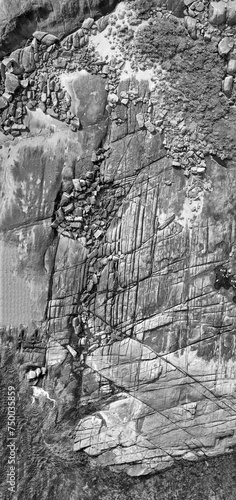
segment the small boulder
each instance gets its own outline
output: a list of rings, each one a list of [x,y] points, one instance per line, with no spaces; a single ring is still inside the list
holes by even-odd
[[[27,77],[26,79],[22,79],[20,82],[20,84],[25,90],[28,86],[29,84],[29,80]]]
[[[71,121],[71,125],[77,129],[80,129],[81,124],[79,119],[78,117],[74,117]]]
[[[2,97],[0,97],[0,111],[2,111],[9,106],[8,105],[8,104],[6,100]]]
[[[20,85],[18,76],[8,72],[6,73],[5,86],[5,92],[9,94],[14,94],[17,89],[18,89]]]
[[[167,0],[167,9],[172,11],[172,14],[176,16],[177,17],[183,17],[183,13],[186,5],[184,1],[182,0]],[[194,0],[184,0],[192,3],[193,3]]]
[[[54,108],[47,108],[47,114],[53,118],[57,119],[58,117],[58,113],[57,113],[52,109]]]
[[[37,368],[36,368],[35,372],[37,377],[39,377],[41,373],[41,368],[39,367]]]
[[[96,21],[97,28],[99,32],[101,32],[105,30],[109,23],[109,15],[105,16],[104,16],[100,18]]]
[[[60,202],[60,206],[63,207],[64,207],[70,203],[71,201],[71,197],[68,193],[64,192],[62,195]]]
[[[146,129],[151,133],[154,133],[156,131],[155,127],[150,121],[146,121],[145,124]]]
[[[34,370],[30,370],[26,375],[27,380],[32,380],[36,378],[37,378],[36,372]]]
[[[229,54],[229,52],[233,49],[234,45],[234,41],[232,37],[225,37],[219,42],[218,47],[218,51],[220,56],[224,56]]]
[[[47,34],[48,33],[40,31],[36,31],[33,33],[33,37],[38,41],[41,42],[42,40]]]
[[[59,39],[55,36],[47,33],[45,32],[37,31],[33,33],[33,37],[40,42],[46,45],[47,47],[59,42]]]
[[[5,68],[5,72],[8,72],[18,75],[22,74],[23,70],[23,69],[20,63],[20,57],[18,57],[21,51],[18,48],[18,50],[11,54],[11,56],[3,59],[2,64],[3,64]],[[15,54],[15,57],[12,56]],[[4,77],[5,79],[5,74]]]
[[[218,1],[215,1],[210,3],[209,12],[209,22],[214,25],[220,25],[225,23],[226,21],[226,3],[222,0]]]
[[[77,351],[68,344],[66,346],[68,350],[73,357],[74,359],[77,355]]]
[[[144,115],[141,113],[137,113],[136,118],[136,120],[138,124],[138,126],[142,128],[144,125]]]
[[[47,34],[42,40],[43,45],[44,44],[48,47],[59,42],[59,39],[55,36],[51,34]]]
[[[10,103],[12,100],[13,99],[12,94],[10,94],[6,92],[4,92],[3,96],[2,94],[3,100],[4,98],[6,102]]]
[[[231,26],[236,24],[236,0],[229,0],[227,4],[226,17],[226,22]]]
[[[64,207],[63,206],[63,210],[66,215],[72,212],[74,208],[74,204],[72,202],[70,203]]]
[[[196,27],[196,19],[189,16],[185,16],[184,22],[188,32],[191,37],[191,38],[195,40],[197,38]]]
[[[204,8],[205,7],[203,2],[199,1],[195,6],[195,10],[198,12],[203,12]]]
[[[233,76],[231,75],[227,76],[226,76],[224,80],[222,82],[222,90],[227,97],[230,98],[232,93],[233,85]]]
[[[73,36],[73,47],[76,49],[78,49],[80,45],[79,41],[79,37],[77,31]]]
[[[114,106],[118,103],[119,99],[117,95],[118,94],[113,93],[109,93],[108,96],[108,98],[107,98],[110,105]]]
[[[92,29],[91,28],[94,23],[94,19],[90,17],[88,17],[88,18],[84,20],[82,24],[82,28],[90,30],[88,29]]]
[[[80,179],[75,179],[77,178],[73,179],[72,180],[74,188],[76,191],[80,191],[81,190]]]
[[[25,72],[28,73],[33,72],[35,68],[34,52],[34,48],[31,46],[26,46],[22,51],[22,56],[21,63],[23,67]]]
[[[184,5],[187,7],[192,6],[190,5],[194,3],[194,0],[184,0]]]
[[[234,75],[236,72],[236,59],[230,59],[228,63],[227,69],[227,73],[230,75]]]

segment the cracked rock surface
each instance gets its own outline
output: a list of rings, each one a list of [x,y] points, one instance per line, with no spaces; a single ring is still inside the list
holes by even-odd
[[[17,29],[11,45],[7,45],[1,62],[0,102],[0,161],[1,203],[0,226],[1,276],[1,364],[5,381],[17,384],[19,424],[18,447],[24,441],[18,460],[18,500],[31,498],[110,499],[150,498],[188,500],[235,499],[236,401],[235,396],[236,257],[235,244],[235,133],[236,13],[235,2],[184,1],[152,2],[129,0],[109,13],[116,2],[107,2],[106,8],[95,2],[98,13],[88,12],[81,1],[81,16],[62,29],[60,14],[51,30],[50,15],[34,22],[23,48]],[[198,486],[192,481],[191,471],[196,471]],[[26,459],[30,445],[34,455]],[[222,480],[218,485],[214,469]],[[5,473],[8,464],[3,453]]]

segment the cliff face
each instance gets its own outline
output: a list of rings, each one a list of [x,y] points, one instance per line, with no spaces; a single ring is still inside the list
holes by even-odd
[[[116,494],[123,500],[122,480],[129,489],[127,476],[140,476],[166,469],[174,465],[194,462],[194,467],[208,467],[208,459],[233,452],[236,443],[235,378],[235,306],[236,275],[235,232],[235,98],[234,75],[236,71],[234,10],[236,2],[193,2],[175,3],[130,1],[119,5],[115,12],[96,20],[89,16],[76,31],[59,41],[60,17],[52,33],[36,30],[26,47],[16,50],[2,60],[1,102],[1,208],[2,296],[2,366],[9,381],[8,365],[13,362],[19,401],[19,440],[26,442],[19,454],[18,473],[21,478],[25,467],[29,475],[18,483],[19,498],[31,498],[37,488],[36,498],[64,498],[55,477],[61,473],[66,482],[70,500],[93,498],[95,487],[86,485],[89,473],[97,485],[94,469],[101,471],[101,482],[105,470],[109,479],[121,477]],[[182,490],[176,498],[221,499],[228,487],[222,478],[221,488],[204,479],[205,491]],[[24,460],[30,441],[35,449],[35,478]],[[41,462],[44,472],[49,462],[44,487],[39,473]],[[235,498],[235,485],[230,483],[229,500]],[[73,481],[63,469],[61,461],[73,472]],[[103,488],[95,498],[109,499]],[[231,470],[234,454],[224,459]],[[136,483],[132,495],[140,495],[140,483]],[[81,479],[74,477],[76,468],[81,472]],[[27,442],[24,418],[29,428]],[[202,458],[205,465],[197,465]]]
[[[36,29],[46,31],[52,33],[60,38],[74,31],[83,20],[85,16],[95,16],[96,18],[109,12],[113,9],[118,2],[117,0],[107,0],[103,1],[97,0],[68,0],[64,1],[58,0],[51,2],[47,0],[39,0],[36,2],[28,0],[23,0],[19,2],[16,0],[1,0],[0,5],[0,57],[6,54],[24,44],[32,35]]]

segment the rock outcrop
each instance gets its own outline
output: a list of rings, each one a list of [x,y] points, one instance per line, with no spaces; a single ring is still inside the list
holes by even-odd
[[[177,8],[177,3],[144,2],[136,1],[121,4],[115,12],[98,20],[90,16],[61,40],[60,23],[49,34],[50,17],[32,27],[30,44],[5,56],[1,66],[0,108],[1,180],[0,248],[2,255],[2,288],[0,306],[3,313],[1,339],[3,366],[13,360],[17,373],[18,396],[36,428],[35,435],[37,479],[44,459],[43,445],[47,451],[47,460],[60,470],[60,460],[74,468],[84,460],[89,471],[109,466],[109,474],[124,473],[134,477],[162,471],[178,464],[194,463],[234,452],[236,441],[235,380],[236,272],[235,232],[235,119],[235,33],[225,7],[225,18],[220,17],[221,2],[206,3],[186,1]],[[66,483],[71,500],[81,491],[78,480]],[[33,498],[34,480],[30,479],[31,491],[24,494],[24,478],[19,483],[20,498]],[[51,498],[48,471],[45,494]],[[80,500],[90,498],[85,486]],[[23,477],[25,463],[23,457],[19,477]],[[63,498],[55,487],[54,497]],[[24,435],[24,417],[19,431]]]
[[[84,0],[65,0],[67,1],[56,0],[49,2],[45,0],[38,2],[33,2],[26,0],[19,1],[15,0],[10,2],[6,0],[1,0],[0,5],[0,58],[26,42],[32,35],[35,30],[46,31],[61,38],[75,30],[80,22],[81,24],[85,16],[89,15],[98,17],[110,12],[120,0],[104,0],[106,1],[94,0],[90,1]]]

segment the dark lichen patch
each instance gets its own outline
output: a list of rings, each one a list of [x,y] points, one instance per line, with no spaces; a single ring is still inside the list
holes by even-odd
[[[232,286],[233,292],[234,294],[232,299],[235,304],[236,300],[236,276],[227,270],[227,268],[223,266],[221,266],[216,269],[215,273],[215,277],[214,288],[217,290],[221,290],[219,289],[224,288],[225,290],[229,290]]]

